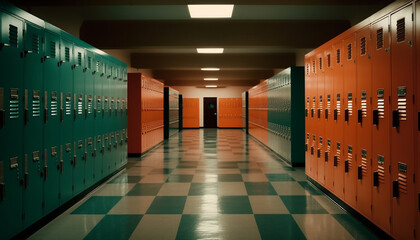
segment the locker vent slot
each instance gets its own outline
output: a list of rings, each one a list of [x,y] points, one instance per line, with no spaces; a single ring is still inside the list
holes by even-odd
[[[401,42],[405,41],[405,18],[404,18],[397,20],[397,42]]]
[[[364,37],[360,39],[360,48],[361,54],[362,56],[366,54],[366,38]]]
[[[310,64],[307,64],[306,67],[306,74],[309,75],[310,71]]]
[[[341,53],[340,49],[337,49],[336,52],[336,62],[339,64],[341,61]]]
[[[18,46],[18,28],[16,26],[10,25],[9,26],[9,42],[10,46],[15,47],[17,48]]]
[[[398,110],[399,120],[402,121],[406,121],[407,119],[407,99],[405,98],[399,98],[398,101]]]
[[[88,68],[91,69],[92,67],[92,60],[90,56],[88,58]]]
[[[384,43],[383,34],[383,29],[381,28],[382,29],[378,29],[376,33],[376,48],[379,49],[383,48]]]
[[[19,118],[19,100],[18,89],[10,89],[10,98],[9,103],[10,115],[10,119],[15,119]]]
[[[65,47],[65,61],[68,62],[70,61],[70,49],[67,47]]]
[[[362,117],[365,118],[367,117],[367,101],[368,100],[364,99],[362,100],[361,101]]]
[[[367,175],[368,168],[367,151],[364,149],[362,149],[361,152],[361,156],[362,162],[361,160],[362,171],[362,175],[365,176]]]
[[[92,99],[92,95],[89,95],[88,98],[87,104],[88,114],[91,114],[92,112],[92,107],[93,109],[92,104],[93,104]]]
[[[316,68],[316,62],[314,61],[312,63],[313,67],[313,71],[315,74]]]
[[[81,66],[82,64],[82,55],[79,51],[78,53],[78,66]]]
[[[77,113],[78,115],[82,115],[83,113],[83,95],[81,94],[78,95],[77,104]]]
[[[33,34],[32,37],[32,51],[33,53],[37,53],[38,55],[39,51],[39,36],[35,34]]]
[[[321,94],[319,98],[320,99],[319,102],[319,108],[322,112],[323,106],[323,98]]]
[[[50,41],[50,57],[52,58],[56,58],[56,43],[54,41]]]
[[[379,155],[377,156],[378,162],[378,168],[379,182],[381,183],[385,183],[385,171],[384,160],[384,156]]]
[[[33,90],[32,107],[33,118],[34,117],[40,117],[41,104],[40,97],[40,91],[38,90]]]
[[[337,99],[336,103],[337,109],[337,114],[339,117],[341,110],[341,101],[340,94],[337,94]]]
[[[331,107],[331,97],[329,94],[327,97],[327,109],[330,109]]]
[[[102,106],[101,97],[99,96],[97,96],[97,100],[96,103],[97,101],[96,105],[97,105],[96,109],[98,113],[101,113]]]
[[[328,54],[327,57],[327,66],[330,67],[331,67],[331,54]]]
[[[66,115],[71,115],[72,113],[72,107],[71,94],[69,93],[66,94],[65,110]]]
[[[347,59],[350,60],[352,59],[352,44],[348,44],[347,47]]]
[[[378,114],[378,118],[383,119],[384,119],[385,115],[385,103],[384,99],[378,99],[377,102]]]
[[[352,100],[348,100],[348,108],[349,116],[352,116],[352,108],[353,104],[352,106]]]
[[[334,157],[335,163],[336,163],[335,166],[338,166],[340,163],[340,159],[341,153],[340,149],[337,149],[336,154]]]
[[[96,61],[95,68],[96,72],[99,72],[100,66],[100,62],[98,61]]]
[[[348,167],[349,171],[348,171],[349,173],[352,169],[352,155],[353,154],[349,153],[348,153],[346,162],[347,160],[348,163]]]
[[[319,68],[321,71],[323,67],[322,62],[322,58],[319,58]]]
[[[17,168],[19,164],[18,163],[18,157],[13,157],[9,159],[10,161],[10,169],[12,169]]]
[[[51,116],[57,116],[58,112],[58,105],[57,96],[57,92],[52,92],[51,95]]]

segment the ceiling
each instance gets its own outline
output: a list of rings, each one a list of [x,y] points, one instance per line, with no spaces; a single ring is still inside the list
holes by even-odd
[[[220,79],[215,83],[221,86],[251,86],[257,84],[260,80],[269,78],[276,72],[289,66],[302,65],[304,54],[354,25],[392,2],[391,0],[221,0],[214,1],[196,0],[185,1],[179,0],[99,0],[59,1],[39,0],[17,0],[12,3],[41,18],[63,29],[96,47],[109,52],[128,64],[132,70],[141,69],[168,85],[189,86],[202,86],[206,84],[203,77],[216,77]],[[235,4],[232,19],[190,19],[186,4]],[[196,54],[196,47],[225,47],[225,54]],[[216,72],[204,72],[199,69],[203,67],[217,67],[222,70]]]

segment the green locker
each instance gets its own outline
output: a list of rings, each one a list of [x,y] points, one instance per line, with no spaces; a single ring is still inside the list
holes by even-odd
[[[118,97],[118,87],[117,82],[118,84],[117,75],[117,67],[114,62],[115,61],[110,61],[111,63],[111,76],[110,81],[111,103],[110,121],[111,141],[112,146],[111,157],[111,172],[114,172],[117,168],[118,161],[119,157],[118,140],[119,132],[117,131],[118,129],[118,116],[117,111],[118,113],[117,105],[118,105],[117,101]]]
[[[44,53],[43,41],[44,29],[44,21],[39,21],[38,25],[32,24],[28,22],[25,24],[24,47],[22,55],[24,59],[24,101],[24,133],[23,144],[24,148],[23,171],[23,214],[24,228],[29,226],[43,216],[43,186],[47,171],[44,167],[44,162],[42,161],[43,139],[44,110],[42,105],[43,87],[43,65],[41,61]],[[50,169],[58,176],[58,171],[54,168]]]
[[[124,166],[127,162],[127,156],[128,152],[127,147],[128,147],[127,142],[128,142],[127,129],[127,99],[127,74],[126,67],[124,64],[123,68],[122,83],[122,93],[123,97],[122,104],[122,128],[123,136],[122,134],[123,146],[123,153],[122,151],[123,159]]]
[[[85,170],[86,187],[93,185],[97,180],[95,173],[94,143],[95,134],[94,131],[94,80],[92,64],[94,60],[94,53],[86,49],[85,61],[85,65],[83,69],[85,76],[85,109],[84,113],[85,123],[85,156],[86,172]]]
[[[67,202],[73,195],[73,167],[78,165],[80,160],[76,156],[76,142],[73,141],[73,123],[74,113],[73,104],[74,106],[73,97],[73,72],[72,68],[73,58],[73,45],[70,38],[66,34],[62,33],[60,44],[60,60],[58,64],[60,72],[60,110],[62,107],[61,124],[60,128],[61,138],[60,144],[63,148],[62,157],[64,165],[64,169],[60,178],[60,188],[61,198],[60,204]],[[48,195],[47,195],[47,197],[53,197]]]
[[[95,103],[94,118],[94,125],[93,127],[94,131],[94,135],[96,139],[94,143],[94,163],[95,161],[94,171],[96,179],[98,180],[102,179],[103,175],[103,164],[105,151],[104,142],[104,130],[103,126],[104,112],[103,108],[104,104],[103,89],[104,75],[103,64],[101,55],[96,54],[93,74],[94,88]]]
[[[72,63],[73,75],[73,98],[74,110],[73,114],[74,119],[73,128],[73,140],[76,147],[75,150],[75,156],[77,160],[77,164],[74,164],[73,177],[73,194],[76,195],[85,189],[85,182],[86,184],[85,176],[87,155],[86,140],[85,116],[84,112],[85,108],[85,74],[84,70],[85,64],[85,49],[81,47],[79,42],[77,42],[73,38],[74,46],[74,58]]]
[[[104,137],[104,147],[105,145],[104,159],[103,163],[104,163],[103,169],[104,171],[104,175],[108,175],[111,171],[111,158],[112,160],[111,152],[112,154],[111,126],[110,122],[111,116],[111,98],[110,93],[111,85],[110,87],[111,69],[110,64],[105,57],[103,60],[104,64],[104,79],[103,83],[104,105],[104,117],[103,121]]]
[[[63,157],[65,149],[60,137],[61,135],[60,131],[61,123],[60,119],[63,115],[63,108],[60,90],[60,69],[58,66],[60,59],[60,30],[45,22],[46,26],[44,37],[44,41],[45,47],[42,59],[43,71],[43,106],[44,114],[43,119],[44,123],[43,130],[43,144],[42,159],[40,163],[42,169],[47,169],[47,176],[44,176],[44,186],[43,190],[44,208],[44,214],[47,214],[56,208],[60,205],[60,182],[61,176],[70,170],[70,166],[65,166],[70,163],[69,160],[65,162]],[[48,166],[55,166],[58,164],[60,167],[58,171],[53,167],[48,168]]]
[[[9,216],[0,218],[0,236],[3,238],[9,238],[22,229],[22,187],[19,182],[23,177],[24,172],[23,159],[23,96],[23,58],[20,57],[23,50],[23,21],[10,15],[2,10],[0,10],[0,25],[1,29],[0,52],[0,67],[2,75],[0,79],[0,157],[0,216]]]

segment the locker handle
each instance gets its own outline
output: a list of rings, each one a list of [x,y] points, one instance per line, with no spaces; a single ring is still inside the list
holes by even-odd
[[[305,147],[305,152],[309,151],[308,150],[308,144],[306,142]]]
[[[62,109],[60,109],[60,121],[63,122],[64,118],[64,110]]]
[[[338,157],[336,154],[334,157],[334,167],[337,167],[338,165]]]
[[[349,171],[349,161],[347,160],[345,160],[345,173],[348,173]]]
[[[321,151],[318,147],[317,152],[317,158],[320,158],[321,156]]]
[[[92,157],[96,157],[97,148],[96,150],[96,147],[92,153]]]
[[[320,118],[321,114],[321,109],[318,109],[317,114],[318,120]]]
[[[334,109],[334,120],[337,120],[338,116],[338,110],[336,109]]]
[[[33,51],[27,50],[26,50],[22,52],[21,57],[24,58],[25,58],[27,54],[33,53]]]
[[[47,123],[48,121],[48,109],[46,108],[44,108],[44,123]]]
[[[393,110],[392,115],[392,127],[396,127],[395,128],[399,127],[399,111],[397,110]]]
[[[362,109],[358,109],[358,123],[362,124]]]
[[[349,110],[347,109],[345,109],[345,121],[348,122],[349,120]]]
[[[315,154],[314,153],[314,148],[315,147],[311,146],[311,155]]]
[[[372,113],[373,117],[373,125],[377,125],[376,126],[379,124],[379,112],[376,108],[375,111],[374,109]]]
[[[24,111],[24,124],[27,125],[29,121],[29,111],[26,107]]]
[[[314,115],[314,109],[312,107],[311,112],[311,116],[313,119]]]
[[[362,170],[363,172],[362,166],[358,166],[358,180],[362,180],[362,175],[363,177],[362,172],[363,174]]]
[[[24,185],[25,189],[28,188],[29,184],[29,173],[26,172],[24,175]]]
[[[88,109],[85,109],[85,119],[87,119],[88,113]]]
[[[60,173],[63,173],[64,165],[64,161],[62,160],[60,160]]]
[[[1,109],[0,112],[0,128],[4,128],[5,124],[5,110]]]
[[[48,166],[44,166],[44,180],[47,180],[48,176]]]
[[[305,109],[305,117],[308,117],[308,109]]]
[[[76,120],[77,116],[77,110],[75,109],[73,109],[73,119]]]
[[[97,109],[94,109],[94,117],[96,120],[97,114]]]
[[[394,180],[392,183],[392,194],[393,198],[398,198],[399,196],[399,184],[398,180]]]
[[[379,185],[379,172],[377,171],[376,170],[373,174],[373,185],[374,187],[378,187]]]
[[[329,154],[328,151],[325,151],[324,160],[325,162],[329,162],[328,161]]]
[[[328,109],[325,109],[325,119],[328,119]]]
[[[0,183],[0,201],[3,201],[5,198],[5,185],[4,183]]]

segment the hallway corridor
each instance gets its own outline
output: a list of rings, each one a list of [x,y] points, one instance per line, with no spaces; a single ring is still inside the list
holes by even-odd
[[[70,209],[33,235],[30,239],[157,239],[253,239],[378,239],[375,235],[362,224],[339,207],[307,181],[303,168],[293,168],[288,166],[254,140],[240,130],[199,129],[201,130],[186,130],[139,158],[130,158],[126,169],[99,187]]]

